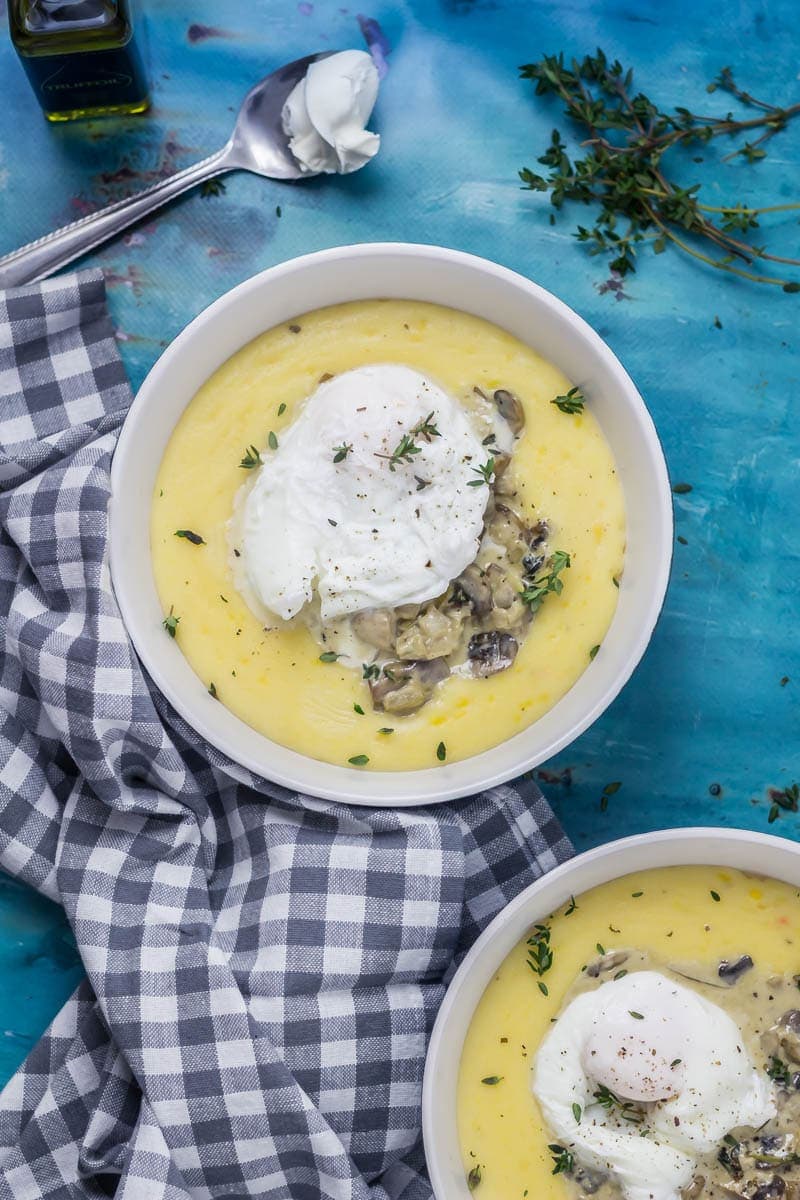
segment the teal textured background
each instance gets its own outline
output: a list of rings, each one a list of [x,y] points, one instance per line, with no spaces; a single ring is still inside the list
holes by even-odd
[[[154,84],[154,111],[145,118],[50,128],[41,117],[7,39],[0,40],[0,253],[207,154],[225,141],[241,96],[254,81],[282,62],[318,49],[362,46],[365,34],[388,65],[374,122],[385,140],[377,161],[357,176],[290,186],[230,175],[223,196],[191,195],[93,257],[105,269],[123,356],[135,386],[167,343],[203,306],[252,273],[296,254],[341,243],[388,239],[440,243],[485,255],[531,276],[581,313],[612,346],[639,385],[661,432],[673,480],[691,483],[693,491],[675,497],[678,542],[669,597],[651,647],[626,691],[595,726],[539,776],[578,849],[636,831],[686,824],[726,824],[766,830],[770,790],[800,778],[798,608],[800,529],[800,458],[797,337],[800,297],[724,278],[672,253],[644,257],[621,297],[603,287],[608,271],[573,241],[569,216],[550,227],[547,198],[519,190],[516,172],[544,150],[559,110],[517,78],[517,65],[549,52],[585,53],[599,45],[635,69],[638,84],[663,104],[727,110],[726,98],[706,96],[705,85],[727,64],[753,93],[780,104],[797,101],[800,20],[795,0],[757,0],[727,6],[684,0],[365,0],[363,11],[340,0],[226,0],[146,0],[141,30]],[[13,1070],[81,976],[79,959],[60,911],[9,880],[0,881],[0,1083]],[[719,161],[727,148],[706,150],[702,166],[684,158],[678,169],[690,183],[701,173],[717,202],[775,203],[796,197],[800,166],[800,122],[772,142],[768,159],[756,166]],[[790,214],[774,224],[774,245],[798,254],[798,219]],[[798,839],[798,816],[784,813],[770,830]],[[601,808],[603,788],[621,783]]]

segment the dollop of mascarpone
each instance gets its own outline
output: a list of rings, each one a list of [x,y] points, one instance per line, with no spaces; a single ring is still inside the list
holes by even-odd
[[[430,379],[403,364],[375,364],[350,370],[322,383],[308,400],[296,421],[281,435],[277,450],[262,453],[263,466],[239,505],[240,568],[244,570],[248,584],[265,608],[287,620],[295,616],[318,595],[322,623],[369,608],[425,602],[439,595],[476,557],[490,488],[470,484],[479,477],[475,469],[488,456],[460,403]],[[414,437],[420,452],[392,467],[389,458],[402,438],[429,417],[440,436]],[[351,447],[336,463],[337,447]]]
[[[365,129],[377,97],[379,82],[378,72],[369,54],[349,49],[311,63],[305,76],[289,94],[282,112],[282,127],[289,140],[289,148],[303,171],[310,173],[351,173],[362,167],[379,151],[380,136]]]

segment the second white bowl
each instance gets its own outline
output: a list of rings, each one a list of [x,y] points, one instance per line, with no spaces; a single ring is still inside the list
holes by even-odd
[[[754,872],[800,886],[800,845],[776,837],[736,829],[700,828],[668,830],[631,837],[601,846],[564,863],[523,891],[493,920],[467,954],[451,982],[436,1020],[426,1060],[423,1093],[423,1130],[427,1164],[436,1200],[472,1200],[460,1152],[457,1123],[457,1080],[464,1041],[476,1007],[499,966],[536,921],[588,890],[631,873],[661,867],[692,865],[729,867]]]

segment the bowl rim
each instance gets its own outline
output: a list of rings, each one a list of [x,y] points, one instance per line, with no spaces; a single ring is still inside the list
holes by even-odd
[[[798,878],[796,886],[800,887],[800,844],[792,839],[752,830],[730,827],[699,826],[670,828],[632,835],[605,843],[578,854],[546,872],[525,888],[497,913],[469,949],[453,975],[438,1011],[426,1053],[422,1097],[422,1129],[426,1164],[436,1200],[462,1200],[448,1185],[438,1153],[441,1143],[436,1127],[441,1115],[442,1099],[437,1089],[443,1073],[444,1040],[455,1012],[463,1025],[465,1035],[486,986],[482,987],[468,1013],[459,1013],[457,1009],[466,983],[478,963],[485,957],[486,984],[511,950],[500,945],[494,959],[488,952],[501,930],[513,926],[525,913],[527,926],[541,918],[543,914],[567,899],[640,870],[657,869],[671,866],[700,865],[747,870],[724,859],[736,855],[736,849],[759,847],[765,852],[776,851],[797,860]],[[612,868],[619,865],[591,883],[567,886],[562,900],[536,908],[541,892],[550,892],[577,874],[579,878],[594,868]],[[708,852],[701,862],[686,856],[687,844],[707,847]],[[645,847],[658,858],[668,856],[670,860],[641,866],[641,853]],[[754,868],[754,873],[773,879],[768,871]],[[459,1062],[464,1039],[457,1050]],[[447,1055],[447,1062],[452,1063],[453,1055]],[[455,1118],[455,1104],[450,1110]]]
[[[611,348],[584,319],[550,291],[518,272],[487,259],[460,250],[421,243],[377,242],[333,247],[293,258],[253,275],[212,302],[183,328],[151,367],[128,411],[113,455],[109,509],[109,555],[112,586],[135,651],[156,686],[186,723],[215,749],[254,774],[298,793],[355,805],[405,807],[442,803],[502,784],[553,757],[582,734],[606,710],[627,683],[646,650],[665,601],[672,566],[674,522],[671,490],[663,447],[652,418],[636,386]],[[322,264],[383,257],[419,260],[419,264],[458,263],[528,293],[576,337],[591,348],[636,416],[639,431],[652,456],[657,535],[661,550],[646,611],[612,676],[578,720],[571,721],[541,749],[527,755],[521,753],[513,764],[500,769],[486,760],[513,738],[458,762],[405,771],[364,772],[352,767],[323,763],[282,746],[251,729],[264,748],[270,747],[292,763],[289,769],[271,766],[267,775],[263,756],[232,748],[215,724],[180,688],[173,686],[133,599],[136,586],[125,561],[120,515],[126,503],[119,500],[120,481],[129,469],[137,428],[159,387],[162,376],[186,353],[187,348],[231,306],[242,302],[265,287]],[[318,776],[324,767],[324,780],[307,778],[315,769]],[[522,737],[538,722],[511,736]],[[248,724],[237,717],[233,718],[246,729]]]

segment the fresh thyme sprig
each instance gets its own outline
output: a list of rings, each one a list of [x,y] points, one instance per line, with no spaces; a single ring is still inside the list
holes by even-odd
[[[428,415],[415,425],[409,433],[403,435],[391,454],[375,452],[376,457],[389,460],[389,470],[394,471],[402,462],[412,463],[415,455],[421,454],[421,447],[416,444],[416,438],[422,438],[429,444],[434,437],[441,436],[440,432],[433,423],[434,411],[431,411]]]
[[[595,1101],[609,1112],[616,1111],[623,1120],[633,1124],[642,1124],[644,1118],[642,1113],[629,1101],[623,1101],[605,1086],[601,1085],[593,1095]]]
[[[490,486],[495,469],[495,458],[490,455],[485,464],[470,468],[478,475],[477,479],[468,481],[468,485],[473,487],[485,485]]]
[[[574,1155],[565,1147],[559,1144],[548,1144],[548,1149],[552,1157],[554,1165],[551,1174],[556,1175],[562,1173],[570,1173],[574,1168]]]
[[[533,932],[527,941],[528,951],[528,964],[531,970],[540,977],[537,983],[538,988],[546,997],[549,993],[548,987],[541,978],[551,967],[553,962],[553,953],[550,943],[551,930],[547,924],[535,924]]]
[[[560,577],[562,571],[571,566],[571,558],[567,552],[556,550],[545,565],[544,571],[526,583],[520,595],[532,614],[538,610],[548,594],[561,594],[563,587],[563,581]]]
[[[677,105],[672,113],[663,110],[643,93],[633,93],[633,73],[598,49],[595,55],[567,63],[562,55],[551,55],[520,67],[522,77],[535,81],[537,95],[555,95],[564,102],[566,114],[585,135],[583,158],[570,158],[559,130],[553,130],[550,145],[537,161],[550,170],[546,177],[526,167],[519,172],[524,188],[549,193],[554,211],[570,199],[596,209],[592,227],[577,225],[576,238],[587,246],[591,255],[609,255],[611,271],[621,278],[636,269],[637,249],[647,241],[657,255],[670,245],[718,270],[759,282],[780,286],[787,292],[800,292],[800,281],[751,269],[756,261],[800,266],[800,260],[770,253],[750,240],[762,214],[797,210],[800,202],[753,207],[737,202],[719,206],[699,202],[700,183],[683,188],[666,175],[665,153],[678,146],[702,145],[717,137],[758,134],[725,157],[741,157],[751,164],[765,156],[764,145],[800,113],[800,102],[784,108],[756,99],[737,85],[730,68],[725,68],[706,91],[724,91],[755,114],[747,119],[736,118],[731,112],[718,116],[699,115]],[[698,246],[707,243],[707,252]]]
[[[333,457],[333,462],[337,464],[345,460],[347,456],[353,449],[353,445],[344,443],[340,445],[333,447],[334,454]]]
[[[261,465],[261,461],[260,452],[254,444],[247,447],[244,455],[240,461],[239,466],[244,469],[252,469]]]
[[[579,386],[574,386],[564,395],[559,395],[550,402],[558,407],[560,411],[568,415],[574,415],[583,412],[585,404],[585,398]]]

